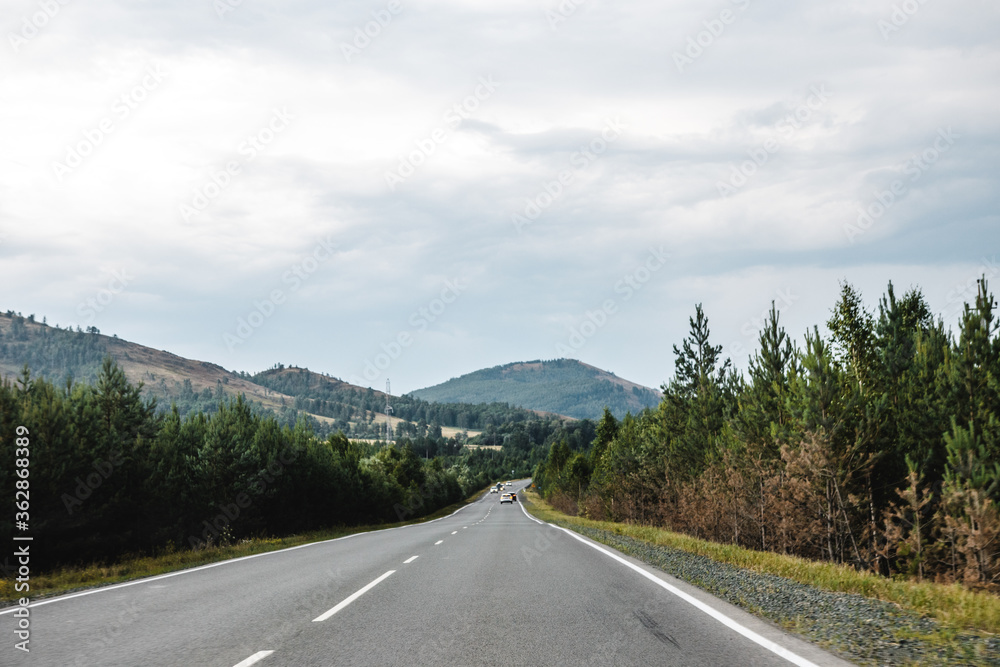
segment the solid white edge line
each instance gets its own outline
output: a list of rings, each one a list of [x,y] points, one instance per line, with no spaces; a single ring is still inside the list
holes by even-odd
[[[518,503],[521,507],[522,511],[525,515],[526,516],[533,521],[539,524],[543,524],[544,522],[535,518],[528,514],[524,507],[523,503]]]
[[[549,525],[566,533],[575,539],[589,546],[628,567],[735,631],[782,658],[800,667],[820,667],[814,663],[798,655],[776,643],[754,632],[717,610],[655,576],[651,573],[572,531],[537,519],[528,514],[522,503],[521,507],[524,514],[537,523]]]
[[[122,588],[156,581],[251,559],[319,545],[347,539],[368,534],[407,528],[417,525],[425,525],[448,518],[469,506],[465,505],[451,514],[428,522],[361,532],[327,540],[236,558],[146,578],[142,578],[118,584],[100,587],[81,592],[42,600],[29,604],[27,608],[32,608],[71,599]],[[0,616],[13,613],[22,607],[15,605],[0,611]]]
[[[404,561],[404,564],[408,564],[412,562],[417,559],[420,555],[415,555]]]
[[[814,663],[798,655],[776,643],[752,631],[719,611],[664,581],[649,572],[602,547],[567,529],[559,526],[553,526],[563,531],[575,539],[600,552],[628,567],[733,630],[759,645],[791,663],[801,667],[820,667]]]
[[[313,620],[313,622],[321,622],[326,620],[347,606],[384,580],[395,572],[395,570],[390,570],[365,586],[323,614]]]
[[[266,650],[264,651],[259,651],[236,665],[234,667],[249,667],[275,652],[272,650]]]
[[[29,609],[53,603],[72,599],[89,595],[156,581],[251,559],[274,554],[347,539],[359,536],[366,533],[355,533],[353,534],[318,542],[311,543],[269,552],[262,553],[226,560],[155,576],[92,589],[76,593],[38,601],[28,605]],[[0,615],[11,613],[20,607],[16,606],[0,611]]]

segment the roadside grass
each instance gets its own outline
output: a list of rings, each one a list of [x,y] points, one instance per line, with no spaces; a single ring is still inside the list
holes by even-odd
[[[897,578],[890,579],[868,572],[861,572],[850,567],[767,552],[755,551],[732,545],[709,542],[659,528],[594,520],[566,515],[556,510],[534,492],[527,491],[524,496],[536,518],[567,527],[582,526],[601,530],[707,557],[714,560],[757,572],[776,575],[832,592],[854,593],[892,603],[921,615],[936,619],[942,627],[942,641],[958,630],[971,630],[1000,634],[1000,596],[968,589],[958,584],[947,585],[930,582],[919,582]]]
[[[129,581],[228,560],[337,538],[349,535],[427,522],[450,514],[480,497],[488,489],[484,489],[462,501],[448,506],[422,518],[389,524],[338,527],[278,538],[262,538],[246,539],[231,545],[209,547],[197,550],[167,550],[152,556],[127,556],[114,563],[98,563],[62,568],[51,572],[31,574],[29,596],[32,602],[45,598],[91,588]],[[26,593],[16,592],[14,578],[0,579],[0,609],[15,604]]]

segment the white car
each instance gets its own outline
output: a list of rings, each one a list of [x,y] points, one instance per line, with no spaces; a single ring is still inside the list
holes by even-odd
[[[505,494],[502,494],[500,500],[500,504],[507,503],[513,503],[513,500],[511,494],[507,493],[503,493]]]
[[[491,487],[490,489],[490,493],[493,494],[494,494],[498,493],[498,489],[495,487]]]

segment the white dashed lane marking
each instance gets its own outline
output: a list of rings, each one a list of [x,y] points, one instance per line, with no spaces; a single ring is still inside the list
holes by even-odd
[[[273,650],[268,650],[264,651],[260,651],[237,664],[235,667],[249,667],[254,664],[273,653]]]
[[[328,611],[313,620],[313,622],[321,622],[326,620],[346,607],[365,593],[393,574],[396,570],[390,570],[382,575],[359,590]]]

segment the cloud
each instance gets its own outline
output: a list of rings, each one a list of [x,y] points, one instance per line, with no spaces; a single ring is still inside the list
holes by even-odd
[[[382,2],[228,2],[220,13],[212,2],[67,2],[36,27],[37,1],[14,0],[3,26],[7,46],[0,53],[6,93],[0,110],[0,281],[18,286],[1,307],[37,313],[64,324],[80,318],[78,305],[124,266],[136,277],[93,321],[104,331],[229,367],[260,369],[281,360],[344,376],[358,372],[450,279],[468,279],[468,291],[426,328],[391,368],[395,387],[414,389],[479,367],[546,356],[588,312],[602,303],[651,248],[667,247],[671,262],[579,351],[584,360],[654,386],[672,373],[670,345],[681,340],[694,304],[703,301],[721,343],[742,340],[744,324],[790,284],[802,292],[788,320],[798,327],[823,323],[842,279],[860,282],[872,304],[889,279],[921,285],[929,296],[964,280],[995,250],[998,202],[998,6],[976,0],[909,4],[891,0],[814,5],[746,0],[649,2],[507,3],[496,5],[450,0]],[[222,338],[274,289],[288,289],[288,300],[234,351]],[[338,251],[293,292],[281,276],[328,237]],[[898,182],[897,194],[859,235],[849,229]],[[949,129],[957,138],[930,161],[938,136]],[[609,122],[621,122],[621,134],[600,144]],[[74,151],[80,165],[58,173]],[[679,71],[676,53],[692,60]],[[394,185],[386,174],[408,173]]]

